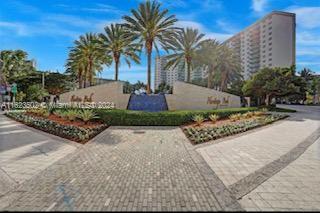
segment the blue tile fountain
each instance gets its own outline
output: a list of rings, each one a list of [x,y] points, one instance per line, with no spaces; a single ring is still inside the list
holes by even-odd
[[[144,111],[153,112],[163,111],[168,110],[168,108],[165,96],[164,94],[157,94],[151,95],[143,94],[139,95],[135,94],[131,94],[128,105],[127,109],[130,110]]]

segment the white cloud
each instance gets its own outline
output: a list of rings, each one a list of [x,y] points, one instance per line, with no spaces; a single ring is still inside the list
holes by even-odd
[[[305,61],[304,61],[300,61],[302,62],[297,62],[298,65],[320,65],[320,62]]]
[[[71,15],[59,14],[47,14],[43,19],[43,21],[59,22],[60,23],[67,24],[72,26],[81,27],[87,27],[92,26],[92,21],[86,19]]]
[[[27,22],[29,23],[21,22],[0,22],[0,26],[4,27],[3,28],[2,33],[6,33],[3,31],[7,30],[8,33],[11,32],[15,33],[11,35],[22,36],[34,36],[38,35],[53,36],[65,36],[73,38],[77,38],[81,33],[77,31],[70,30],[53,23],[47,23],[37,22],[33,23]]]
[[[25,25],[21,23],[17,22],[10,22],[0,21],[0,26],[2,29],[2,30],[0,34],[4,34],[4,30],[7,30],[12,31],[16,33],[18,34],[16,35],[22,36],[24,35],[28,35],[27,29]]]
[[[320,33],[313,32],[313,33],[310,31],[304,31],[297,33],[297,44],[302,45],[313,45],[320,46],[320,37],[319,35]]]
[[[122,14],[125,12],[113,6],[106,4],[96,4],[96,6],[95,7],[91,7],[81,8],[80,10],[92,12],[98,12],[107,13]]]
[[[320,27],[320,7],[296,7],[295,6],[287,8],[288,11],[296,14],[297,25],[300,27],[310,29],[316,28]]]
[[[217,39],[218,41],[222,42],[224,41],[233,35],[234,34],[227,33],[223,33],[213,32],[208,29],[200,23],[194,21],[190,21],[182,20],[183,21],[178,21],[177,24],[178,27],[189,27],[194,28],[199,30],[200,32],[205,34],[205,38]]]
[[[252,0],[252,5],[251,7],[254,11],[259,13],[264,11],[267,5],[267,0]]]
[[[191,28],[198,29],[200,31],[204,31],[204,26],[200,23],[194,21],[180,20],[176,23],[176,26],[183,28],[188,28],[186,27]]]
[[[221,1],[217,0],[205,0],[200,2],[202,3],[200,4],[204,5],[201,7],[205,10],[213,10],[211,9],[219,10],[223,8],[223,5]]]
[[[224,20],[220,19],[216,21],[216,24],[224,31],[228,33],[232,33],[233,34],[241,30],[238,29],[232,24]]]
[[[312,48],[308,47],[310,48],[298,48],[297,52],[296,50],[296,55],[299,56],[320,56],[320,51],[318,47],[316,48]]]

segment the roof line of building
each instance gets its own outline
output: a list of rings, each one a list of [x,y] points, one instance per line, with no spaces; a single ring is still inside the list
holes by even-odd
[[[244,32],[255,25],[263,21],[271,16],[275,14],[291,16],[295,16],[295,13],[288,12],[282,11],[273,11],[269,13],[262,18],[258,20],[252,24],[248,26],[239,32],[235,34],[229,38],[225,41],[222,43],[225,43],[229,41],[234,37]]]

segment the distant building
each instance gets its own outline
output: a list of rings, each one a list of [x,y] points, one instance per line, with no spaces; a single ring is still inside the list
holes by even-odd
[[[183,63],[178,64],[175,68],[170,68],[165,69],[165,68],[167,61],[165,57],[156,57],[155,62],[155,77],[154,86],[155,90],[160,84],[164,82],[168,85],[173,86],[174,81],[186,81],[187,73],[187,72],[183,64]],[[205,78],[205,74],[206,75],[204,70],[199,68],[196,68],[192,70],[191,75],[191,80],[195,79],[204,78]]]
[[[295,64],[295,50],[296,46],[295,31],[296,25],[295,14],[286,12],[277,11],[273,11],[258,21],[232,37],[224,42],[225,44],[234,49],[240,58],[245,79],[247,79],[258,70],[264,67],[288,67]]]

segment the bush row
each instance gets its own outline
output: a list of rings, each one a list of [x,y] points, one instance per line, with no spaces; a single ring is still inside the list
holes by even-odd
[[[63,125],[51,120],[45,118],[37,117],[30,115],[26,114],[23,112],[8,112],[6,115],[11,118],[27,125],[55,135],[79,142],[85,142],[92,138],[106,128],[106,125],[104,124],[99,125],[95,127],[90,128],[76,127],[78,126],[68,125]]]
[[[228,109],[208,110],[195,110],[189,111],[185,110],[181,111],[174,111],[152,112],[133,111],[127,110],[120,110],[116,109],[112,110],[98,109],[95,110],[96,113],[102,121],[108,125],[125,126],[178,126],[192,122],[195,115],[200,115],[207,119],[210,115],[215,114],[219,116],[219,118],[225,118],[231,115],[231,114],[240,113],[242,114],[251,111],[255,111],[259,109],[255,107],[250,107],[248,108],[232,108]]]
[[[188,127],[183,129],[183,130],[186,135],[191,141],[193,144],[197,144],[205,142],[227,136],[247,131],[254,128],[265,125],[284,118],[288,116],[287,115],[275,114],[273,115],[268,115],[264,117],[254,118],[256,119],[251,120],[241,121],[224,125],[223,126],[211,127],[197,127],[199,128],[192,127]]]

